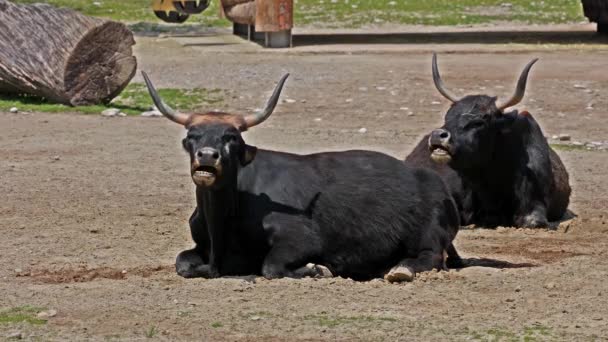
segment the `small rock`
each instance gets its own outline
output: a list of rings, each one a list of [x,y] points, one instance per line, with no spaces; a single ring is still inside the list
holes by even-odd
[[[386,90],[388,88],[381,86],[377,86],[376,89],[380,91]]]
[[[301,103],[307,103],[307,100],[305,99],[300,100]]]
[[[582,142],[578,141],[573,141],[572,144],[574,146],[583,146],[584,144]]]
[[[550,283],[546,283],[543,287],[546,289],[550,290],[555,288],[556,286],[556,284],[552,282],[548,282]]]
[[[364,92],[368,90],[368,88],[366,87],[360,87],[359,90]]]
[[[351,98],[349,98],[344,101],[348,103],[354,102],[353,101],[353,99]]]
[[[579,89],[586,89],[587,87],[585,85],[579,84],[574,84],[574,88]]]
[[[128,115],[126,113],[120,112],[116,115],[119,117],[125,117]]]
[[[254,315],[256,316],[252,316],[249,318],[253,321],[258,321],[262,319],[260,316]]]
[[[571,136],[568,134],[559,134],[559,140],[562,141],[569,141],[571,140]]]
[[[15,270],[14,268],[15,273],[21,273],[24,271],[20,268],[16,268]]]
[[[515,289],[515,292],[521,292],[521,286],[518,285]]]
[[[314,121],[317,122],[321,122],[322,120],[322,118],[315,118]]]
[[[122,270],[121,273],[124,274],[122,275],[127,274],[127,270]]]
[[[37,317],[43,319],[54,317],[57,315],[57,311],[55,310],[50,310],[46,311],[38,312]]]
[[[431,104],[436,105],[438,105],[442,103],[438,101],[437,101],[432,101]]]
[[[287,99],[284,100],[285,103],[295,103],[296,101],[297,100],[287,98]]]
[[[410,112],[407,113],[407,116],[414,116],[414,113],[410,111]]]
[[[163,116],[161,112],[157,110],[152,110],[150,111],[146,111],[141,113],[140,116],[147,117],[158,117]]]
[[[101,112],[101,115],[107,117],[112,117],[117,116],[120,112],[120,110],[115,108],[109,108]]]
[[[20,340],[23,339],[24,336],[22,332],[15,332],[6,336],[8,340],[9,339],[16,339]]]
[[[513,302],[516,300],[512,298],[508,298],[504,301],[509,302]]]
[[[511,8],[513,5],[510,3],[501,3],[500,7],[501,6],[502,7]]]
[[[557,135],[553,135],[551,138],[554,140],[558,140],[559,138],[559,136]]]
[[[9,109],[10,113],[14,113],[15,114],[19,112],[18,108],[17,107],[13,107]]]
[[[357,131],[360,133],[366,133],[367,131],[367,129],[365,128],[361,128]]]
[[[405,111],[409,110],[409,107],[401,107],[398,109]]]
[[[55,161],[59,161],[61,159],[60,156],[56,155],[51,158]]]

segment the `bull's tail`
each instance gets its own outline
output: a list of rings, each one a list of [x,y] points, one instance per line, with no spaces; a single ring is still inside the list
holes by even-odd
[[[452,242],[447,249],[446,252],[447,252],[446,265],[449,268],[463,268],[466,266],[464,260],[460,257],[453,244]]]

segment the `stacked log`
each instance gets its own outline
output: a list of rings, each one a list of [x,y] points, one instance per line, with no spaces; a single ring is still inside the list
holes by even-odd
[[[86,105],[108,102],[122,91],[135,74],[137,64],[131,48],[135,43],[132,34],[124,24],[86,16],[69,9],[59,9],[46,4],[18,5],[5,0],[0,0],[0,71],[0,92],[5,93],[30,94],[42,97],[54,102],[72,105]]]

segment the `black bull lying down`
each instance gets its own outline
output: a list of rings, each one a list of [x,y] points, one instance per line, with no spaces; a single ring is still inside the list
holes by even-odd
[[[445,185],[435,173],[428,170],[409,167],[399,160],[380,153],[368,151],[350,151],[299,155],[258,149],[245,143],[240,133],[268,119],[274,109],[287,75],[282,78],[262,113],[243,116],[224,113],[186,114],[174,111],[161,100],[144,72],[145,81],[156,106],[167,118],[186,127],[188,131],[182,147],[190,154],[192,178],[196,186],[197,207],[190,219],[191,234],[196,246],[179,254],[176,261],[176,270],[181,276],[211,278],[226,275],[260,274],[268,278],[318,276],[325,275],[326,267],[334,275],[359,279],[368,279],[384,275],[389,280],[409,280],[416,272],[445,268],[447,255],[447,267],[461,262],[452,244],[459,227],[459,219],[456,207]]]
[[[522,100],[525,92],[528,74],[536,59],[529,63],[520,75],[515,94],[507,101],[497,104],[496,98],[483,95],[475,95],[458,98],[446,89],[440,77],[435,56],[432,65],[434,83],[438,91],[453,103],[446,114],[443,127],[434,131],[423,139],[406,159],[407,164],[427,167],[437,171],[446,182],[458,205],[462,224],[475,224],[489,226],[549,227],[549,221],[559,221],[566,212],[571,191],[566,170],[558,155],[548,144],[537,122],[528,112],[503,111],[517,104]]]

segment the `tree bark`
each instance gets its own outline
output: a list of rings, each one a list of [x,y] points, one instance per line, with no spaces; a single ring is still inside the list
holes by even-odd
[[[120,93],[136,73],[137,62],[132,53],[132,47],[135,43],[132,34],[126,26],[120,23],[89,17],[69,9],[57,8],[44,4],[18,5],[5,0],[0,0],[0,92],[6,93],[29,94],[43,97],[51,101],[71,105],[88,105],[108,102]]]

